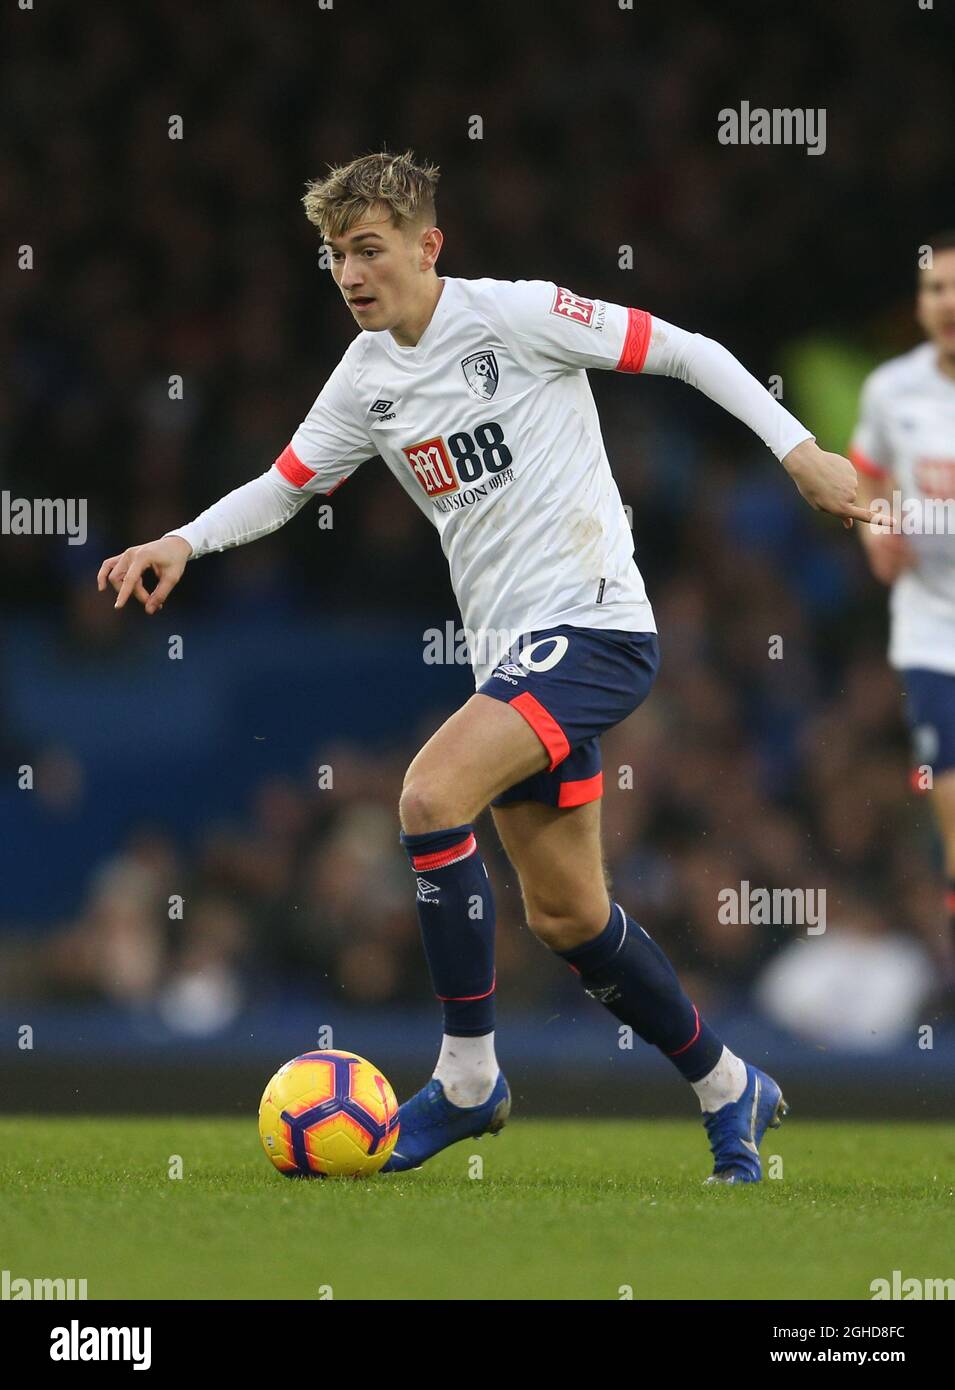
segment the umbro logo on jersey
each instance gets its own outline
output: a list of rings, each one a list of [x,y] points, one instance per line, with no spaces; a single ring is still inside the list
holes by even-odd
[[[499,370],[494,351],[486,350],[472,355],[460,361],[469,388],[480,400],[488,400],[495,394],[499,380]]]
[[[417,876],[417,900],[422,902],[436,904],[438,900],[439,886],[434,884],[421,876]]]
[[[390,410],[394,402],[390,400],[377,399],[370,408],[370,413],[383,414]]]

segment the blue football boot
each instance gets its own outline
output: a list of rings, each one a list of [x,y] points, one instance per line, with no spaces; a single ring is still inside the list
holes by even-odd
[[[385,1173],[406,1171],[418,1168],[436,1153],[463,1139],[488,1133],[495,1135],[502,1129],[510,1114],[511,1097],[503,1072],[499,1074],[489,1098],[483,1104],[473,1107],[458,1107],[447,1101],[442,1083],[434,1078],[399,1108],[400,1132],[395,1150],[380,1172]]]
[[[747,1085],[739,1100],[728,1103],[715,1112],[704,1112],[703,1119],[715,1161],[713,1174],[705,1180],[707,1184],[724,1183],[759,1182],[763,1178],[758,1146],[767,1128],[778,1128],[789,1109],[778,1085],[769,1075],[746,1063]]]

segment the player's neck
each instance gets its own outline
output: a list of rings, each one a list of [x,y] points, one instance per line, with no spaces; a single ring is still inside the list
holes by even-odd
[[[432,281],[427,284],[426,293],[421,303],[417,305],[401,323],[394,326],[390,331],[397,344],[403,347],[415,347],[430,323],[444,287],[444,282],[435,274]]]
[[[939,372],[951,380],[955,380],[955,357],[945,355],[940,350],[936,354],[936,365]]]

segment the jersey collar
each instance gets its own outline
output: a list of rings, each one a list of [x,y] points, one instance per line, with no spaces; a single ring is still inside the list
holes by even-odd
[[[440,277],[444,287],[427,326],[417,344],[411,348],[398,345],[389,331],[384,330],[381,336],[390,355],[398,362],[418,362],[429,352],[440,332],[441,326],[447,314],[453,281],[450,277]]]

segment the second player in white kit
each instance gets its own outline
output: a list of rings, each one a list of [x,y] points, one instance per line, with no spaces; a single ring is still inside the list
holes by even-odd
[[[955,530],[945,528],[945,509],[926,505],[955,498],[955,379],[941,373],[935,344],[926,343],[882,365],[868,378],[863,392],[860,418],[850,449],[850,458],[871,480],[890,508],[897,491],[896,510],[911,519],[904,539],[911,563],[901,570],[892,587],[889,660],[895,669],[922,668],[955,674]]]
[[[917,318],[929,341],[875,369],[864,385],[859,419],[849,453],[862,478],[861,498],[882,503],[894,527],[888,535],[863,528],[862,537],[875,575],[891,587],[889,661],[902,680],[905,713],[913,736],[913,788],[929,794],[941,837],[946,877],[948,927],[933,944],[949,990],[955,985],[955,234],[933,239],[931,260],[918,273]]]

